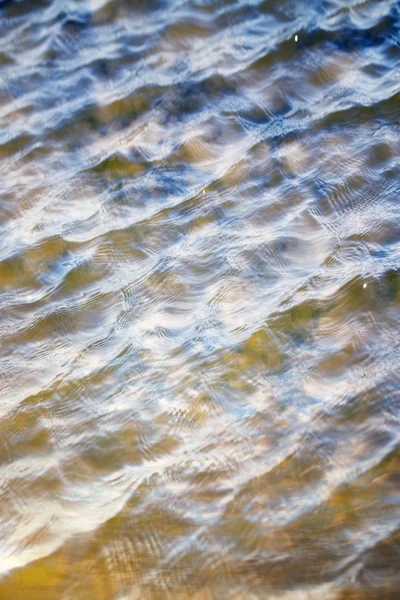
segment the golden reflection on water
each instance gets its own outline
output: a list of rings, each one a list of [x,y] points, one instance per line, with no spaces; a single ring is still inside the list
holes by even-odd
[[[130,600],[141,599],[396,600],[400,597],[399,408],[400,221],[398,217],[399,171],[399,9],[397,1],[344,2],[152,0],[148,2],[9,0],[0,2],[0,162],[2,182],[0,207],[0,600]]]

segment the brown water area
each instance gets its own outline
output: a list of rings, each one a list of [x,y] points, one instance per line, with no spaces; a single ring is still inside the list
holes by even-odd
[[[400,2],[391,0],[0,0],[0,600],[400,600]]]

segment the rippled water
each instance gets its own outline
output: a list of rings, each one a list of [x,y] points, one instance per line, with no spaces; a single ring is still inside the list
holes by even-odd
[[[3,0],[0,4],[0,494],[0,599],[46,600],[225,599],[347,600],[400,599],[400,262],[400,4],[393,0],[316,0]]]

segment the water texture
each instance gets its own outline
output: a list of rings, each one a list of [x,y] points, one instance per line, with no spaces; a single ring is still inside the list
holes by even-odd
[[[392,0],[2,0],[0,10],[0,600],[212,600],[399,600],[400,592],[400,3]]]

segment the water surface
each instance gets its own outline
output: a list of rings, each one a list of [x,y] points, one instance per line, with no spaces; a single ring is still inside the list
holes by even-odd
[[[400,598],[400,362],[399,358],[400,290],[400,5],[394,0],[280,0],[2,0],[0,8],[0,600],[82,600],[186,599],[393,600]]]

